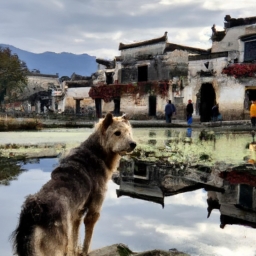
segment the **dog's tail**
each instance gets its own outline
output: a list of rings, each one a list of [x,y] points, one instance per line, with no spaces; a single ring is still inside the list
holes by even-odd
[[[11,236],[11,240],[13,241],[13,248],[14,252],[19,256],[34,256],[34,250],[33,246],[34,238],[33,239],[34,234],[34,230],[37,224],[38,225],[45,223],[44,217],[45,217],[42,213],[44,209],[43,208],[41,203],[37,200],[35,196],[28,196],[22,207],[17,228],[13,232]]]

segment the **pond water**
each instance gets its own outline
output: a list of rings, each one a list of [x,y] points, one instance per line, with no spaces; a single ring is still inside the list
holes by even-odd
[[[255,238],[256,240],[255,192],[253,187],[251,207],[255,210],[245,211],[241,213],[249,217],[242,221],[234,220],[229,224],[225,223],[225,228],[220,228],[221,220],[221,214],[219,209],[213,209],[208,219],[208,205],[207,201],[210,192],[203,189],[196,190],[164,197],[164,208],[159,204],[126,196],[117,197],[117,191],[121,187],[110,180],[106,198],[104,202],[100,220],[96,225],[94,236],[92,242],[92,249],[98,248],[116,243],[126,244],[131,250],[140,251],[154,249],[161,249],[168,250],[174,248],[192,255],[217,256],[227,255],[238,256],[251,256],[256,255]],[[253,139],[250,132],[215,132],[215,140],[199,140],[200,130],[187,131],[187,129],[135,129],[134,131],[134,136],[140,146],[146,148],[148,143],[155,148],[169,147],[176,150],[182,148],[185,156],[183,156],[185,161],[198,161],[194,155],[209,154],[211,164],[222,160],[226,163],[235,165],[245,163],[245,159],[254,159],[254,150],[250,150],[247,146]],[[43,158],[45,159],[34,160],[20,166],[23,170],[16,180],[12,180],[8,186],[0,185],[0,202],[1,206],[0,217],[0,255],[7,256],[12,255],[11,244],[8,239],[17,224],[20,209],[25,197],[38,191],[43,184],[49,180],[52,169],[58,165],[58,158]],[[50,136],[56,138],[62,142],[73,144],[78,143],[92,132],[84,129],[67,130],[58,129],[54,130],[46,130],[35,134],[34,142],[46,142]],[[237,185],[229,185],[226,180],[225,187],[230,189],[232,193],[228,194],[229,200],[222,198],[223,206],[227,207],[235,192],[242,190],[237,189]],[[17,138],[16,144],[22,136],[28,136],[33,141],[32,133],[21,133],[14,133]],[[9,132],[4,135],[4,143],[10,143],[14,136],[8,141]],[[83,236],[83,228],[81,228],[81,236]],[[217,193],[220,198],[223,193]],[[2,138],[1,134],[0,143],[3,143]],[[85,131],[85,136],[80,135]],[[59,135],[63,132],[63,137]]]

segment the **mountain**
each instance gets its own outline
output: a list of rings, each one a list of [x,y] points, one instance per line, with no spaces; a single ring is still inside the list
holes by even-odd
[[[24,61],[27,65],[28,69],[31,71],[35,69],[39,70],[41,74],[51,74],[55,75],[57,72],[59,75],[59,77],[66,76],[70,77],[74,73],[84,76],[89,76],[93,73],[97,71],[97,65],[95,56],[91,56],[87,54],[82,54],[78,55],[70,53],[64,52],[60,53],[48,52],[41,53],[39,54],[26,51],[17,48],[13,46],[4,44],[0,44],[0,47],[4,48],[8,47],[11,50],[12,54],[17,54],[20,60]]]

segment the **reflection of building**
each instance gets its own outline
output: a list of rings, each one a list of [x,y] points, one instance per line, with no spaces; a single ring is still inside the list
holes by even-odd
[[[161,204],[164,207],[164,196],[171,196],[204,188],[207,192],[208,196],[207,202],[208,206],[208,218],[214,208],[220,210],[220,227],[223,228],[228,224],[237,224],[256,228],[256,186],[251,184],[256,184],[256,176],[251,175],[247,165],[242,165],[234,168],[228,167],[233,171],[219,173],[218,168],[214,170],[206,166],[197,165],[183,169],[179,169],[176,165],[168,166],[160,165],[154,162],[145,162],[137,160],[126,160],[121,162],[120,167],[120,188],[116,191],[118,197],[124,195]]]
[[[186,174],[184,177],[184,170],[175,165],[166,166],[151,162],[145,162],[137,160],[130,160],[128,161],[121,161],[119,169],[120,169],[120,188],[117,192],[118,197],[122,195],[126,195],[131,197],[155,202],[164,205],[164,196],[169,196],[204,188],[208,190],[223,192],[223,189],[215,186],[211,184],[211,171],[208,167],[196,166],[192,169],[186,169]]]
[[[156,171],[152,164],[142,163],[144,162],[137,162],[132,160],[130,161],[121,162],[120,167],[120,189],[117,189],[117,196],[119,197],[124,195],[132,197],[161,204],[164,208],[164,196],[162,191],[158,185],[159,175]]]
[[[221,193],[213,192],[212,191],[208,192],[208,197],[207,201],[208,205],[208,218],[213,209],[217,209],[221,212],[220,221],[221,222],[220,227],[223,228],[228,224],[237,224],[251,227],[256,228],[256,188],[246,184],[233,184],[227,183],[224,185],[225,193]]]

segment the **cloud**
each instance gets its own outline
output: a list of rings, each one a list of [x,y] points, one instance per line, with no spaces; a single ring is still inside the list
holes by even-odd
[[[147,40],[162,36],[167,30],[170,43],[171,42],[189,46],[208,48],[210,47],[209,38],[211,34],[211,27],[214,23],[219,28],[223,29],[224,16],[229,13],[233,18],[255,16],[254,9],[255,4],[254,0],[248,0],[245,5],[242,1],[234,0],[229,0],[225,1],[217,0],[154,0],[150,1],[142,0],[124,0],[120,1],[116,0],[90,0],[86,1],[82,0],[40,0],[36,1],[30,0],[25,0],[21,2],[17,0],[1,2],[0,19],[1,25],[0,29],[1,39],[1,43],[9,44],[27,51],[38,53],[46,51],[60,52],[85,53],[95,56],[100,56],[110,58],[119,55],[118,47],[120,42],[127,43],[138,41]]]

